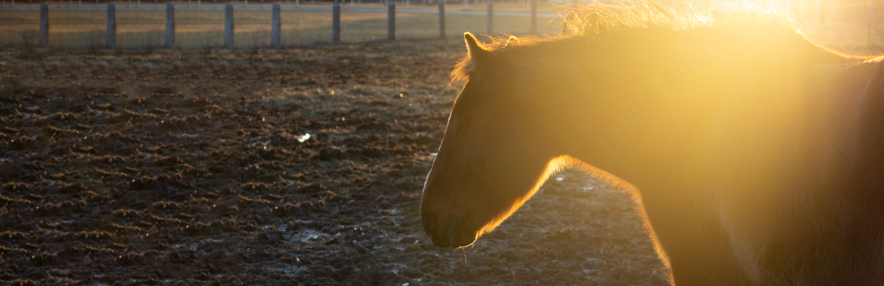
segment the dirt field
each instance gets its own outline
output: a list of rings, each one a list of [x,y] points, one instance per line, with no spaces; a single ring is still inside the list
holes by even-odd
[[[442,135],[450,107],[460,87],[447,85],[448,68],[465,52],[461,38],[311,46],[282,50],[239,50],[79,51],[0,49],[0,284],[171,285],[215,284],[230,285],[663,285],[665,276],[627,196],[568,171],[556,177],[500,228],[468,248],[455,250],[434,248],[421,229],[418,208],[420,189]],[[862,54],[875,51],[853,44],[845,48]]]
[[[664,285],[664,268],[656,259],[626,194],[594,184],[577,173],[564,173],[545,186],[539,194],[497,230],[466,249],[436,249],[422,232],[418,211],[420,191],[459,86],[448,87],[448,68],[465,52],[461,38],[450,39],[314,46],[287,50],[241,50],[158,51],[142,54],[113,51],[0,50],[0,219],[0,284],[171,285],[217,284],[228,285],[494,285]]]

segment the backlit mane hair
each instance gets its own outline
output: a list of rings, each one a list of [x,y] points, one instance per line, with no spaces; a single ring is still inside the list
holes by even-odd
[[[737,7],[733,7],[728,11],[700,11],[690,7],[684,11],[679,12],[652,2],[641,0],[622,2],[618,5],[604,4],[597,2],[570,5],[558,15],[563,19],[563,27],[573,36],[557,36],[541,38],[537,37],[518,38],[517,44],[509,43],[509,37],[492,37],[491,42],[484,44],[484,49],[490,51],[500,50],[512,46],[531,46],[539,43],[552,41],[564,38],[577,37],[585,37],[591,41],[596,35],[615,31],[654,28],[663,28],[677,31],[697,28],[736,27],[755,27],[765,25],[774,25],[794,30],[790,20],[778,14],[774,11],[764,10],[748,3]],[[452,84],[463,82],[467,80],[472,69],[472,63],[469,53],[454,66],[450,76]]]

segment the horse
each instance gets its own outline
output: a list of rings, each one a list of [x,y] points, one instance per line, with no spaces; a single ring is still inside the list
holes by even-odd
[[[812,43],[785,20],[759,10],[721,14],[700,12],[676,13],[642,2],[633,2],[616,10],[598,4],[574,8],[565,16],[571,35],[548,38],[502,38],[485,45],[468,32],[464,36],[468,53],[453,69],[451,82],[464,84],[452,107],[443,138],[421,193],[420,212],[423,229],[437,247],[458,248],[468,246],[500,224],[536,192],[550,175],[565,168],[581,169],[596,179],[631,194],[671,285],[884,285],[884,64],[882,58],[845,55]]]

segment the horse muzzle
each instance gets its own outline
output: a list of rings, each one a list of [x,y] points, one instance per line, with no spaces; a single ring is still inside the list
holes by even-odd
[[[437,215],[426,213],[421,216],[424,230],[430,237],[434,245],[438,247],[444,247],[457,248],[470,245],[475,242],[477,237],[475,231],[470,231],[465,226],[463,219],[456,217],[451,217],[443,219],[439,219]]]

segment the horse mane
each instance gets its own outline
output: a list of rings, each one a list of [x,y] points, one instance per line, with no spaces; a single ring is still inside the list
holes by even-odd
[[[541,43],[576,37],[591,40],[598,35],[617,31],[656,28],[661,28],[677,31],[701,28],[734,28],[773,25],[795,31],[790,20],[772,11],[748,4],[737,7],[728,11],[700,11],[691,7],[681,12],[644,0],[622,2],[616,6],[597,2],[571,5],[559,15],[563,20],[563,25],[572,36],[535,37],[531,36],[518,39],[514,45],[510,40],[513,36],[491,37],[492,41],[481,46],[488,51],[502,50],[514,46],[534,46]],[[468,80],[473,67],[473,62],[468,54],[454,66],[450,75],[451,85]]]

